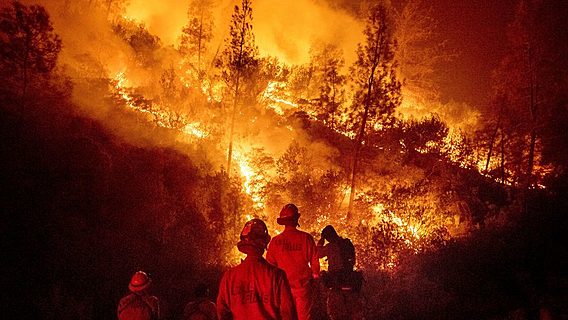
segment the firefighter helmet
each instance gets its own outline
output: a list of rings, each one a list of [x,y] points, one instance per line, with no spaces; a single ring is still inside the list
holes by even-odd
[[[260,219],[255,218],[247,222],[246,223],[240,235],[240,240],[237,245],[238,249],[243,252],[243,248],[246,247],[251,246],[258,249],[265,250],[271,238],[269,234],[265,223]]]
[[[151,279],[149,278],[148,274],[143,271],[137,271],[132,277],[129,286],[130,291],[134,292],[138,292],[143,290],[147,288],[150,284],[151,283]]]
[[[281,225],[298,225],[298,220],[300,216],[299,210],[298,210],[297,206],[291,203],[289,203],[282,208],[280,212],[280,216],[277,219],[277,223]]]

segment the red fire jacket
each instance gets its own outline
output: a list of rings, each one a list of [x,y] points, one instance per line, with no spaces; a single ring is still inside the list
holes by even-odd
[[[286,273],[292,289],[304,288],[312,278],[319,275],[320,268],[318,254],[315,242],[311,235],[303,231],[298,230],[293,227],[286,227],[282,233],[274,237],[269,245],[267,253],[267,260],[272,264],[284,270]]]
[[[230,319],[238,320],[243,319],[268,319],[297,320],[297,315],[289,284],[284,271],[270,264],[261,256],[253,256],[249,255],[241,264],[230,269],[225,272],[220,283],[219,292],[217,299],[217,312],[219,320]]]
[[[160,314],[159,301],[157,297],[142,293],[130,293],[130,294],[122,298],[119,302],[117,313],[118,319],[123,320],[138,320],[145,319],[149,320],[160,319],[161,315]]]

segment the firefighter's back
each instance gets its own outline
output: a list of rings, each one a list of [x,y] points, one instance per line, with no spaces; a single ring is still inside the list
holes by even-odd
[[[313,257],[317,255],[315,244],[312,236],[303,231],[295,229],[286,229],[284,232],[274,237],[269,246],[267,256],[267,260],[285,271],[292,289],[304,287],[307,282],[312,278],[312,270],[310,266]]]
[[[267,263],[263,258],[247,258],[239,265],[227,271],[221,281],[218,304],[226,304],[226,308],[230,310],[233,320],[246,319],[281,319],[280,308],[282,304],[280,290],[284,290],[282,286],[286,279],[284,271]],[[286,303],[293,303],[289,301]]]

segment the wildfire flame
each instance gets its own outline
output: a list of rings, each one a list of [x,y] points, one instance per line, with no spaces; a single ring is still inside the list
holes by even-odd
[[[205,120],[188,120],[188,115],[176,113],[164,106],[151,101],[149,106],[140,106],[131,92],[132,87],[126,76],[126,70],[118,72],[113,78],[115,94],[121,98],[127,108],[146,115],[153,124],[166,128],[176,130],[188,138],[188,142],[207,138],[212,135],[206,128]],[[252,201],[252,213],[244,213],[240,219],[245,221],[257,216],[268,214],[263,193],[267,183],[272,177],[256,165],[257,160],[249,145],[245,142],[235,143],[233,151],[233,159],[236,164],[236,170],[242,183],[242,190]],[[355,195],[370,205],[371,215],[358,219],[361,224],[369,226],[377,226],[385,223],[395,227],[397,232],[403,239],[404,244],[416,252],[421,249],[423,240],[430,237],[429,230],[420,222],[407,218],[402,210],[398,211],[390,209],[388,204],[366,196],[366,192],[360,192]],[[479,149],[464,158],[462,147],[465,137],[458,131],[451,128],[442,142],[431,142],[415,151],[425,154],[438,149],[452,162],[463,168],[473,168],[483,175],[489,177],[485,167],[494,168],[500,166],[498,157],[493,158],[487,166],[485,155]],[[260,103],[282,118],[296,110],[305,111],[312,121],[317,121],[317,114],[309,109],[302,110],[303,103],[295,98],[287,82],[271,80],[260,93]],[[222,102],[225,85],[220,81],[216,81],[206,77],[197,83],[191,79],[198,78],[190,69],[181,73],[180,79],[184,87],[193,89],[204,95],[209,103]],[[394,253],[388,255],[384,267],[391,269],[396,267],[398,256]],[[332,130],[353,140],[356,135],[354,131],[333,127]],[[229,260],[236,263],[243,256],[233,247]],[[328,218],[322,216],[316,218],[318,226],[329,223]],[[349,198],[349,186],[345,185],[339,192],[343,192],[343,199]],[[347,122],[348,113],[338,114],[339,122]],[[374,125],[375,131],[384,129],[377,121]],[[412,96],[413,103],[417,104],[421,97]],[[445,222],[437,222],[436,227],[445,227]],[[270,233],[279,232],[269,224]],[[291,131],[296,130],[290,125],[285,127]],[[186,62],[182,58],[178,69]],[[420,105],[418,109],[427,110],[425,106]],[[359,190],[365,190],[367,186],[362,186]],[[502,184],[512,184],[508,180]],[[412,93],[402,92],[408,96]],[[506,172],[507,177],[513,173]]]

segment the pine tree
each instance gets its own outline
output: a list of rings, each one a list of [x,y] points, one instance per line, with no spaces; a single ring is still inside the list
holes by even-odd
[[[203,79],[204,75],[204,57],[207,52],[207,46],[213,37],[213,18],[211,10],[213,4],[211,0],[193,0],[190,4],[188,11],[188,23],[183,27],[179,47],[179,51],[186,61],[183,62],[188,68],[192,70],[198,80]]]
[[[350,193],[348,217],[352,214],[356,183],[357,167],[363,144],[366,140],[366,132],[368,128],[375,130],[391,126],[394,122],[394,113],[401,100],[401,83],[397,80],[395,72],[396,64],[394,59],[395,45],[392,31],[392,25],[387,7],[382,4],[371,7],[364,33],[366,39],[364,43],[358,45],[357,54],[357,59],[350,71],[354,88],[354,94],[352,110],[352,118],[354,122],[354,129],[357,130],[354,149],[354,155],[351,170]]]
[[[346,82],[346,77],[340,73],[345,63],[342,51],[336,45],[330,44],[323,44],[323,45],[312,47],[311,52],[311,65],[314,65],[318,88],[319,98],[318,96],[317,110],[318,118],[326,123],[326,125],[333,129],[337,126],[337,114],[338,110],[345,101],[345,90],[344,86]]]
[[[255,71],[258,66],[258,50],[252,29],[252,9],[250,0],[242,0],[241,6],[236,5],[232,16],[229,34],[229,38],[225,39],[226,45],[225,49],[219,62],[224,80],[231,93],[232,105],[230,120],[228,156],[227,165],[227,172],[230,176],[231,171],[231,167],[235,120],[243,93],[244,82]]]
[[[438,27],[431,4],[423,0],[413,0],[405,2],[401,8],[395,11],[396,28],[395,35],[397,41],[396,58],[398,65],[397,74],[402,83],[402,90],[406,105],[419,104],[423,106],[427,106],[438,102],[440,94],[436,70],[439,66],[451,60],[456,55],[445,47],[446,41],[442,39],[437,31]]]

